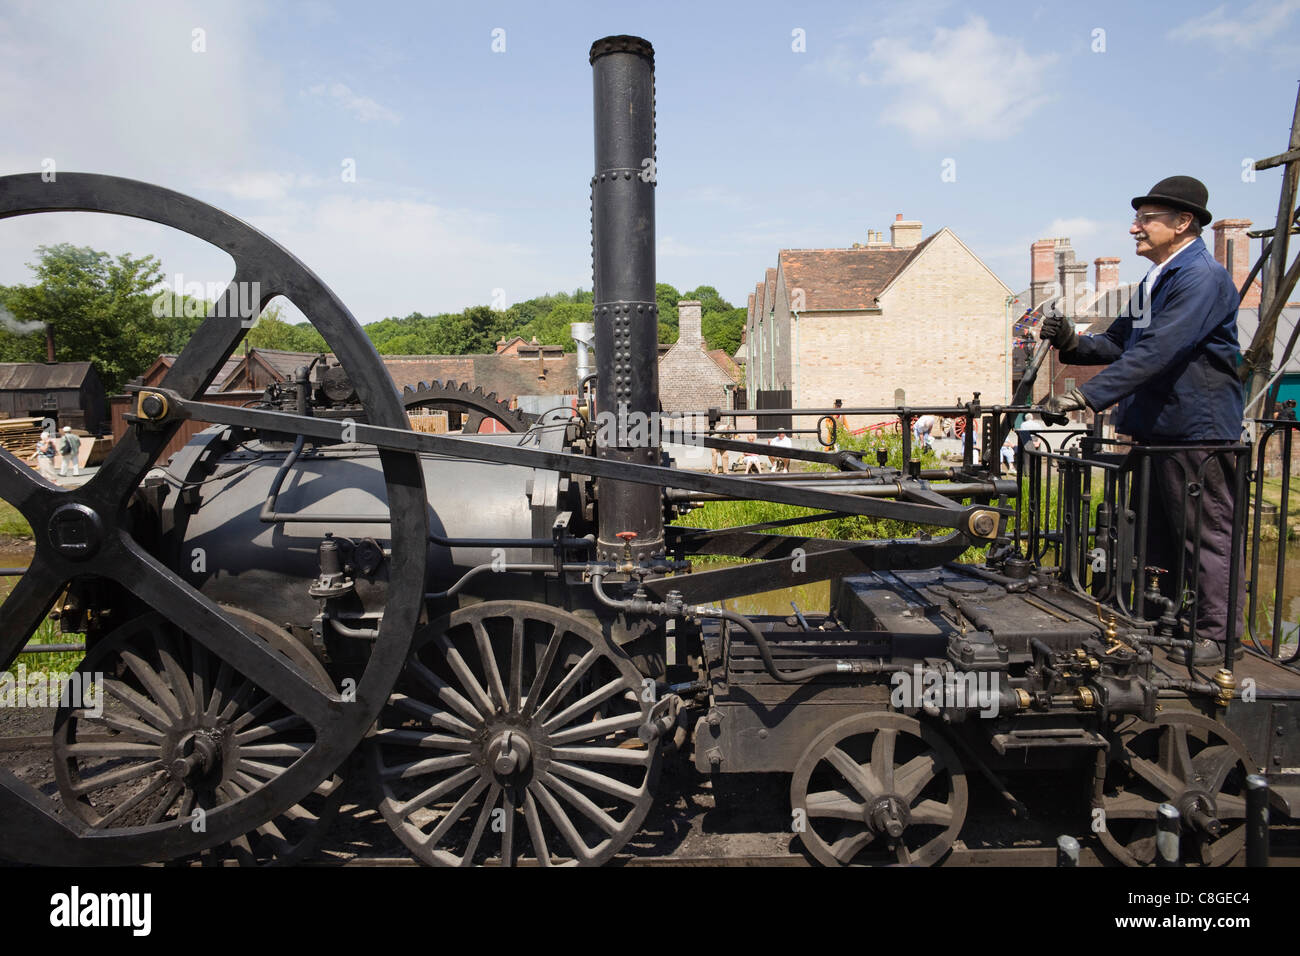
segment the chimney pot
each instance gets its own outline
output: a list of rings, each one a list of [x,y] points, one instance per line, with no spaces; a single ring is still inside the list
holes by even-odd
[[[914,220],[903,220],[899,213],[897,218],[891,225],[891,245],[895,248],[903,249],[915,247],[921,241],[922,222]]]
[[[1212,225],[1215,236],[1214,245],[1214,257],[1229,273],[1236,288],[1240,289],[1250,271],[1250,239],[1247,233],[1252,221],[1248,219],[1222,219]],[[1259,285],[1253,282],[1251,287],[1241,301],[1241,307],[1257,308],[1259,304]]]

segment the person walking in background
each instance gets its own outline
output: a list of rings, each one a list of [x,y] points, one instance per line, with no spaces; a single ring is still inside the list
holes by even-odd
[[[28,459],[36,462],[42,475],[51,481],[57,483],[54,462],[56,450],[55,444],[49,431],[43,431],[40,436],[34,454]]]
[[[1000,459],[1004,468],[1014,471],[1016,470],[1015,465],[1017,443],[1015,434],[1013,433],[1008,435],[1002,446],[1000,453]]]
[[[792,440],[785,433],[783,428],[779,428],[777,436],[770,441],[770,444],[775,447],[792,448]],[[771,458],[773,472],[789,472],[789,458]]]
[[[923,448],[931,448],[931,434],[935,420],[934,415],[924,414],[914,420],[912,428],[914,444]]]
[[[60,458],[59,471],[59,476],[66,476],[70,466],[72,475],[76,476],[80,475],[79,459],[81,442],[79,437],[72,430],[70,426],[63,426],[58,448]]]

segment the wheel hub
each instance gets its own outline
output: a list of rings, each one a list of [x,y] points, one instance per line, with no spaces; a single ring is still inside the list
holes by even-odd
[[[894,794],[888,794],[868,803],[864,812],[864,821],[871,830],[895,839],[901,836],[910,822],[910,813],[907,803]]]
[[[509,729],[501,731],[494,736],[487,749],[488,760],[495,772],[502,777],[513,777],[521,775],[529,768],[532,756],[532,747],[526,735],[516,730]]]
[[[188,733],[177,742],[172,758],[168,765],[169,773],[174,780],[192,782],[208,775],[220,764],[221,742],[218,734],[207,730],[196,730]]]
[[[1216,837],[1221,833],[1222,825],[1217,816],[1215,804],[1211,796],[1207,792],[1191,790],[1186,792],[1177,805],[1185,828],[1191,830],[1198,829]]]
[[[88,560],[98,553],[102,543],[104,534],[103,522],[95,510],[81,503],[70,503],[57,508],[50,517],[48,525],[49,536],[54,549],[65,558],[78,561]]]

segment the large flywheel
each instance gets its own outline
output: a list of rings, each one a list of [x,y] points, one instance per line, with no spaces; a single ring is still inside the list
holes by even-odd
[[[323,687],[309,666],[281,652],[238,615],[227,613],[154,556],[135,537],[127,509],[144,475],[153,467],[178,427],[175,421],[157,426],[132,425],[88,484],[70,491],[47,482],[8,453],[0,449],[0,497],[17,507],[34,531],[36,548],[32,563],[0,607],[0,667],[9,667],[71,582],[101,579],[161,614],[175,631],[174,685],[199,679],[193,669],[200,658],[255,688],[301,724],[303,749],[270,774],[226,791],[230,798],[213,806],[200,833],[184,819],[136,820],[127,812],[96,824],[62,809],[54,800],[8,771],[0,770],[0,845],[6,857],[21,862],[68,865],[130,863],[173,858],[232,841],[268,823],[319,791],[373,723],[402,667],[423,606],[426,573],[427,503],[418,458],[407,452],[379,449],[392,519],[387,603],[378,639],[354,688]],[[230,255],[237,265],[232,281],[171,368],[162,386],[197,401],[246,333],[249,316],[239,314],[252,288],[257,311],[278,294],[286,296],[311,320],[350,377],[372,425],[407,428],[403,406],[375,350],[345,306],[307,267],[263,233],[199,200],[153,185],[109,176],[60,172],[54,181],[31,173],[0,178],[0,218],[59,211],[108,213],[157,222],[210,242]]]
[[[371,767],[385,820],[418,859],[434,865],[517,864],[526,860],[544,865],[598,865],[611,859],[638,830],[651,804],[658,771],[658,746],[643,744],[637,730],[649,720],[654,695],[632,663],[593,626],[562,610],[527,602],[498,601],[465,607],[420,630],[405,672],[371,739]]]

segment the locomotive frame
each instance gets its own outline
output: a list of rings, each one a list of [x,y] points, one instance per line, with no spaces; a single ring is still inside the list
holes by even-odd
[[[689,757],[702,775],[789,773],[792,816],[803,847],[822,864],[938,864],[948,856],[967,818],[970,770],[1016,806],[1007,778],[1017,767],[1081,774],[1101,841],[1116,862],[1145,865],[1170,852],[1210,866],[1239,861],[1259,827],[1260,774],[1278,811],[1294,816],[1300,677],[1273,645],[1238,662],[1235,631],[1214,674],[1170,665],[1168,651],[1191,648],[1196,602],[1147,575],[1141,534],[1149,450],[1103,440],[1100,420],[1068,447],[1025,454],[1015,482],[989,460],[1025,403],[924,408],[769,409],[763,415],[897,415],[941,414],[966,419],[963,465],[925,472],[907,455],[897,468],[853,452],[783,449],[783,456],[836,469],[763,480],[689,473],[670,467],[657,435],[642,443],[601,435],[599,415],[658,415],[654,273],[654,50],[638,37],[610,37],[593,44],[597,167],[591,180],[596,374],[584,382],[585,413],[513,422],[482,395],[460,406],[519,430],[499,439],[412,432],[404,409],[421,403],[457,406],[456,394],[398,396],[354,317],[309,269],[259,231],[203,203],[153,185],[85,173],[0,177],[0,217],[82,210],[151,220],[208,240],[235,258],[235,278],[159,387],[136,387],[130,430],[85,487],[58,489],[0,450],[0,492],[36,529],[36,558],[0,608],[0,660],[8,667],[52,608],[89,635],[84,671],[98,675],[112,702],[98,719],[69,702],[55,718],[56,797],[0,768],[0,853],[17,862],[89,865],[176,859],[230,845],[247,862],[295,862],[305,856],[336,808],[339,766],[360,747],[385,821],[418,859],[431,864],[607,863],[636,832],[652,803],[662,761]],[[252,409],[204,404],[200,396],[247,330],[234,316],[242,288],[256,281],[263,305],[283,293],[319,328],[333,353]],[[697,501],[744,498],[816,509],[814,516],[713,531],[667,524]],[[741,615],[721,602],[797,582],[832,580],[832,609],[787,618]],[[890,518],[919,528],[915,537],[850,542],[799,535],[797,524],[839,514]],[[717,411],[665,419],[668,438],[731,452],[756,448],[699,427]],[[1238,463],[1236,546],[1244,552],[1249,445],[1215,448]],[[184,419],[213,423],[157,474],[158,456]],[[486,490],[499,515],[467,514],[467,489]],[[694,571],[691,559],[719,555],[751,560],[743,566]],[[986,551],[982,563],[955,563],[972,546]],[[972,435],[979,420],[986,443],[977,465]],[[203,568],[189,560],[205,541]]]

